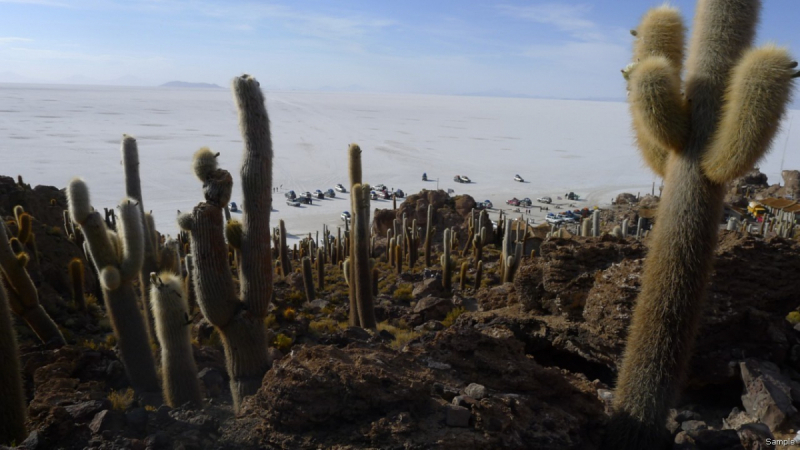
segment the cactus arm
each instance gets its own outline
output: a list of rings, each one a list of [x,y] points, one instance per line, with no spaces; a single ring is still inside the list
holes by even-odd
[[[130,280],[138,276],[142,268],[145,256],[144,251],[146,235],[144,231],[143,220],[141,216],[140,207],[134,199],[124,199],[119,206],[121,225],[120,232],[122,243],[122,258],[119,270],[123,280]]]
[[[267,308],[272,296],[272,275],[273,271],[270,244],[270,213],[272,205],[272,171],[273,151],[268,116],[259,83],[250,75],[244,75],[233,80],[233,91],[239,113],[239,123],[244,142],[244,153],[241,174],[244,206],[240,277],[241,283],[241,297],[251,315],[263,318],[267,316]]]
[[[235,295],[235,290],[228,263],[228,251],[223,235],[222,211],[221,207],[205,203],[201,203],[193,209],[193,222],[191,245],[194,267],[193,275],[197,302],[203,314],[210,323],[221,328],[228,324],[241,306]]]
[[[348,147],[349,166],[349,174],[351,191],[353,185],[362,183],[362,171],[361,154],[362,152],[360,148],[357,144],[353,143]],[[351,197],[352,199],[352,192]]]
[[[794,73],[792,61],[786,50],[771,45],[748,51],[733,70],[729,86],[726,91],[721,114],[722,118],[708,150],[704,155],[702,166],[706,176],[719,183],[724,183],[744,175],[767,151],[779,127],[780,122],[790,99]]]
[[[707,139],[712,135],[718,120],[722,99],[731,70],[739,57],[752,44],[761,6],[761,0],[698,0],[693,24],[694,30],[690,41],[688,57],[686,63],[685,94],[690,103],[692,122],[692,132],[690,137],[698,145],[686,149],[696,153],[703,151]]]
[[[11,292],[10,304],[15,313],[21,316],[37,335],[43,343],[59,347],[65,345],[66,341],[56,325],[40,304],[37,290],[24,265],[27,261],[27,256],[21,259],[13,252],[4,226],[0,226],[0,271]]]
[[[631,76],[629,84],[630,91],[629,101],[634,124],[637,128],[637,132],[647,135],[659,146],[668,148],[674,151],[682,151],[686,143],[689,130],[689,119],[686,104],[681,94],[681,82],[679,74],[665,57],[655,56],[644,59],[638,63]]]
[[[4,286],[0,282],[0,353],[3,357],[3,362],[0,366],[0,445],[9,445],[13,442],[20,443],[26,438],[27,433],[25,425],[27,410],[22,382],[19,354],[19,349],[9,309],[9,304]]]
[[[639,62],[651,56],[664,56],[677,73],[681,73],[684,56],[685,38],[685,28],[682,17],[677,9],[666,5],[651,9],[645,15],[634,33],[636,37],[634,44],[634,61]]]
[[[73,222],[80,225],[81,231],[85,238],[85,245],[88,244],[89,254],[98,271],[106,266],[117,263],[118,259],[117,254],[112,244],[104,221],[98,212],[91,210],[88,187],[82,179],[77,178],[70,181],[67,191],[70,214]]]

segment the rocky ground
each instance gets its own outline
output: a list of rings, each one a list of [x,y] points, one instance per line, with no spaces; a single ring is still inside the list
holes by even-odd
[[[299,272],[276,280],[276,300],[268,320],[274,362],[257,394],[247,399],[240,414],[233,414],[220,337],[196,310],[193,318],[194,354],[206,400],[203,409],[173,408],[138,397],[130,390],[92,273],[87,270],[85,288],[90,304],[88,314],[75,309],[66,265],[72,257],[81,257],[81,250],[65,236],[62,212],[66,207],[63,190],[39,186],[33,188],[8,177],[0,177],[0,215],[8,219],[17,204],[33,215],[38,255],[28,266],[44,307],[61,327],[69,345],[57,349],[44,347],[22,321],[17,321],[25,386],[29,404],[29,437],[18,446],[27,449],[231,449],[235,448],[316,449],[486,449],[491,448],[596,449],[603,436],[615,379],[647,250],[647,239],[600,237],[549,238],[534,258],[526,257],[513,283],[501,283],[498,271],[499,252],[493,243],[484,249],[484,282],[475,290],[472,264],[463,291],[456,272],[453,292],[444,292],[435,264],[431,277],[423,278],[423,262],[398,274],[384,261],[385,236],[376,245],[379,293],[375,301],[380,333],[347,327],[347,289],[338,267],[327,268],[326,287],[312,303],[306,300]],[[800,332],[786,317],[800,306],[800,245],[793,240],[722,231],[708,299],[686,389],[668,423],[678,449],[737,449],[800,448],[766,445],[767,439],[790,439],[800,427]],[[437,228],[456,226],[462,249],[466,238],[466,217],[475,203],[465,196],[454,200],[429,190],[409,197],[396,211],[378,212],[372,228],[379,237],[404,213],[424,228],[428,204],[434,204]],[[630,199],[602,212],[606,232],[621,221],[657,204],[657,198]]]

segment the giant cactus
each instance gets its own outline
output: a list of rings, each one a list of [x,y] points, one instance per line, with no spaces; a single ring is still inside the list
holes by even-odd
[[[0,222],[0,280],[4,280],[9,289],[8,293],[11,310],[26,322],[43,343],[56,347],[65,346],[65,339],[54,322],[40,304],[37,290],[26,269],[29,258],[20,245],[19,252],[14,251],[7,235],[5,225]]]
[[[201,149],[195,154],[193,166],[197,177],[202,181],[205,200],[194,207],[192,213],[178,217],[181,227],[191,232],[191,244],[194,270],[195,294],[202,313],[219,331],[223,341],[235,410],[239,409],[244,397],[257,391],[268,368],[266,329],[263,323],[272,294],[272,261],[269,224],[272,196],[272,166],[273,154],[268,117],[259,83],[248,74],[233,79],[233,91],[239,113],[239,120],[244,142],[244,152],[241,173],[243,200],[243,208],[240,280],[241,293],[237,296],[227,257],[228,253],[223,227],[223,207],[229,202],[233,181],[229,172],[217,167],[216,155],[206,148]]]
[[[202,399],[191,342],[191,321],[188,314],[189,307],[180,278],[170,271],[166,271],[157,276],[155,273],[151,274],[151,296],[150,303],[155,321],[155,328],[161,347],[161,353],[164,401],[173,408],[189,402],[196,407],[202,407]]]
[[[356,203],[359,199],[353,192],[353,187],[362,182],[361,149],[357,144],[351,144],[348,149],[348,162],[350,183],[351,205],[351,220],[354,226],[356,211]],[[356,283],[352,282],[349,285],[349,318],[348,322],[350,326],[361,326],[360,319],[358,312]],[[350,280],[354,280],[355,276],[353,272],[355,269],[355,264],[348,265],[350,273],[346,274]],[[353,248],[348,248],[351,260],[354,252]],[[355,240],[350,238],[349,245],[351,246],[355,245]],[[345,220],[345,226],[346,232],[348,225],[347,220]]]
[[[356,184],[352,186],[351,195],[353,199],[352,229],[353,233],[351,258],[353,262],[350,266],[350,286],[355,288],[356,305],[360,327],[367,329],[376,329],[377,327],[372,296],[371,271],[369,255],[369,216],[370,204],[369,200],[370,188],[369,184]]]
[[[160,391],[154,360],[149,343],[146,326],[139,308],[133,282],[139,275],[144,257],[144,224],[140,210],[133,199],[123,199],[120,205],[120,218],[119,235],[107,229],[105,222],[98,212],[92,210],[88,187],[82,179],[75,178],[70,182],[67,191],[70,213],[74,222],[80,224],[88,250],[88,254],[98,271],[108,315],[117,338],[120,354],[131,384],[136,390],[155,393]]]
[[[651,168],[666,180],[645,266],[641,292],[639,296],[617,385],[613,415],[605,448],[627,450],[665,447],[669,440],[665,430],[667,412],[685,377],[704,301],[721,214],[725,183],[745,173],[767,150],[783,114],[790,94],[795,65],[785,50],[772,46],[750,49],[760,8],[759,0],[699,0],[685,71],[685,82],[681,82],[684,30],[679,12],[665,5],[648,12],[635,32],[635,63],[628,67],[631,111],[640,149]]]
[[[0,283],[0,355],[2,355],[2,364],[0,364],[0,445],[9,445],[13,442],[21,443],[27,435],[25,424],[27,410],[22,382],[19,354],[19,350],[10,314],[9,303],[3,283]],[[0,230],[4,229],[4,225],[0,224]]]

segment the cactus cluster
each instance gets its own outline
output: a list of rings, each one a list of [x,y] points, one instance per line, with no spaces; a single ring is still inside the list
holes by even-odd
[[[684,28],[680,13],[667,5],[649,11],[635,32],[634,63],[628,70],[629,101],[638,143],[646,162],[665,182],[643,275],[642,289],[638,297],[615,394],[614,411],[604,448],[625,450],[662,447],[670,441],[664,422],[685,376],[703,306],[722,210],[725,183],[747,172],[768,149],[789,100],[796,65],[785,50],[771,45],[751,50],[761,3],[757,0],[698,0],[693,32],[685,68],[683,68]]]

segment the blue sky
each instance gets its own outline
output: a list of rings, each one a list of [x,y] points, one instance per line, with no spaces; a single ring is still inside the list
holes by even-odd
[[[0,81],[28,81],[157,85],[170,80],[209,82],[226,85],[233,76],[245,72],[254,74],[266,87],[276,89],[337,89],[411,93],[524,95],[561,98],[624,98],[624,83],[618,71],[630,61],[631,30],[648,7],[661,3],[631,0],[541,1],[473,1],[467,0],[335,1],[302,0],[281,2],[186,0],[0,0]],[[786,45],[800,56],[800,33],[796,25],[800,4],[797,0],[765,0],[759,30],[759,41]],[[677,0],[670,2],[683,12],[690,25],[695,0]]]

